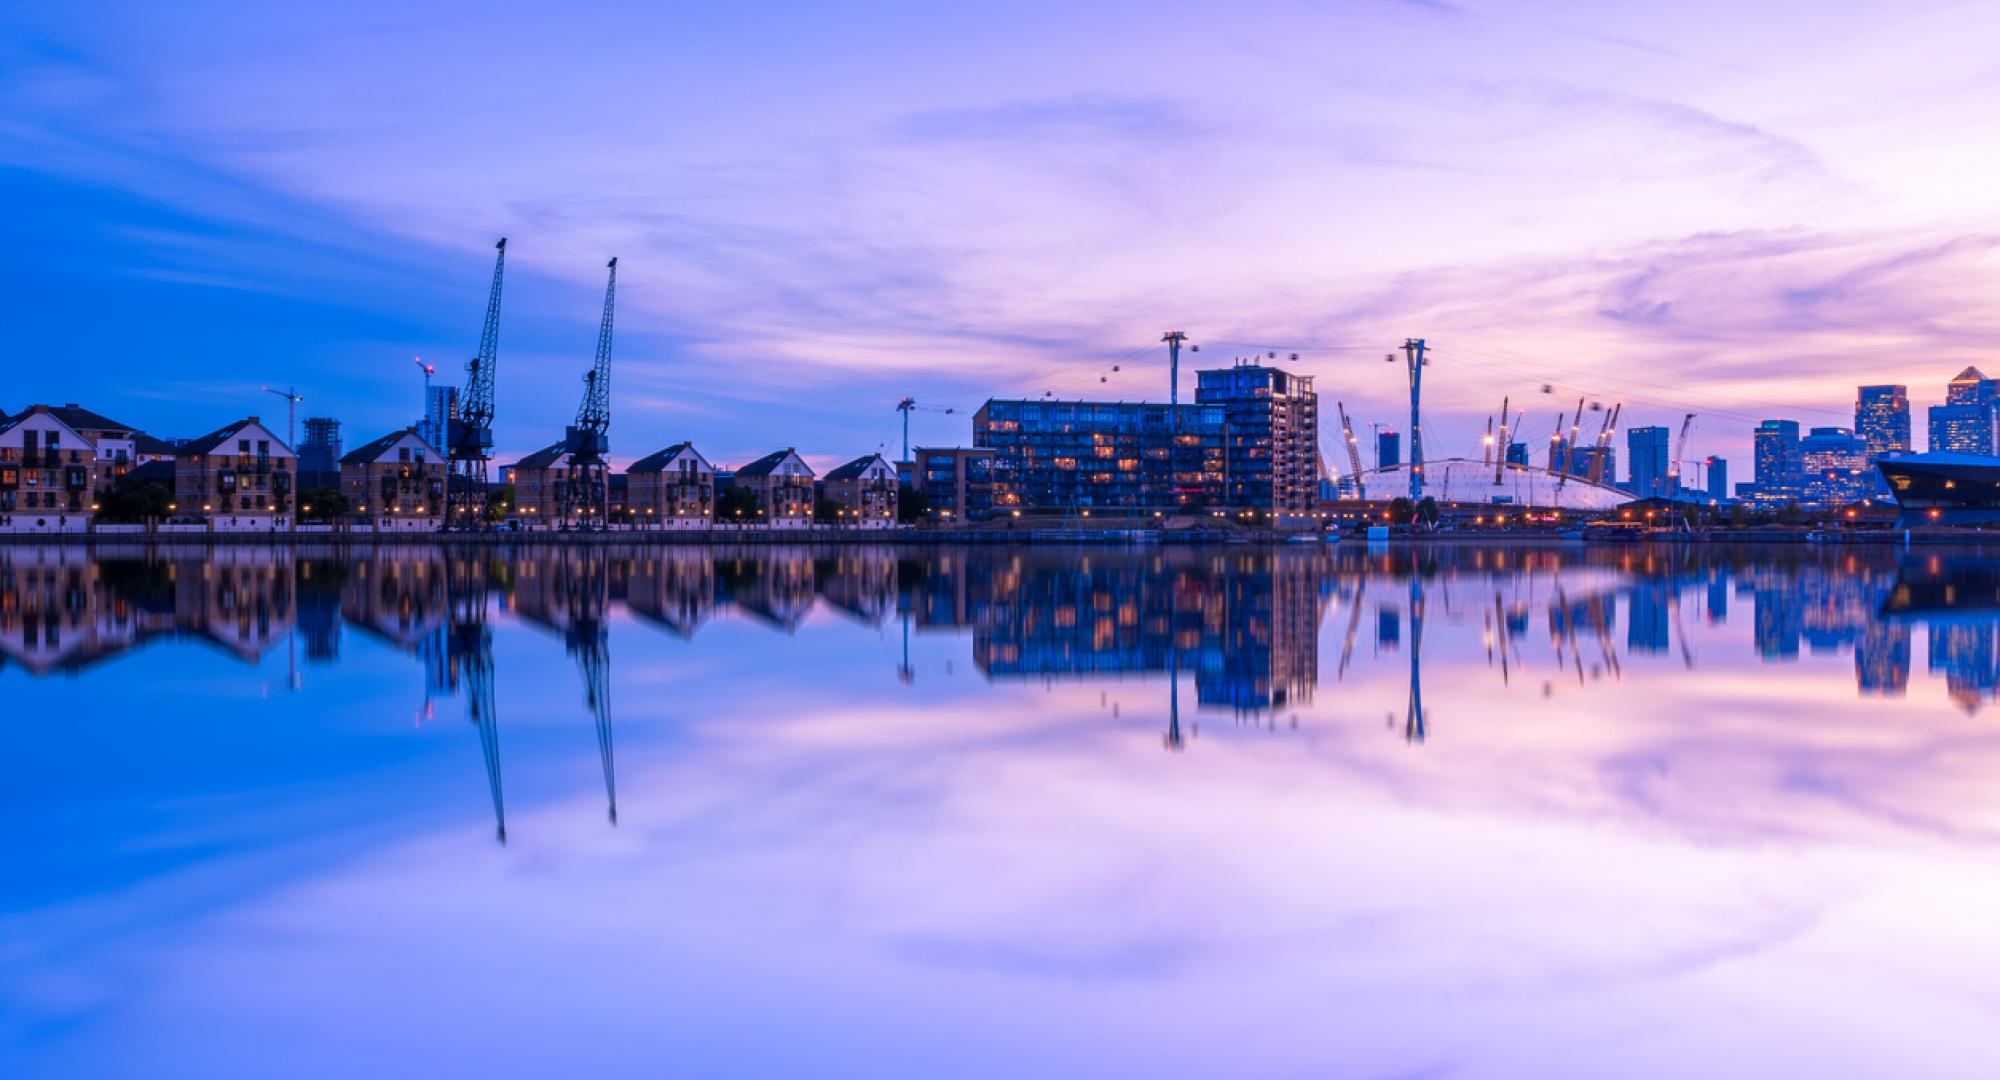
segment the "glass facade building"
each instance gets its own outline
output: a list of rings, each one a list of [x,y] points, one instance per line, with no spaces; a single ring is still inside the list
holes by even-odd
[[[1670,495],[1670,432],[1666,427],[1658,426],[1633,427],[1626,432],[1630,465],[1629,490],[1635,498],[1656,498]]]
[[[1946,404],[1929,409],[1929,450],[1994,456],[1996,452],[1996,407],[2000,407],[2000,382],[1986,378],[1977,368],[1967,367],[1947,385]]]
[[[1910,453],[1912,436],[1910,405],[1906,386],[1900,385],[1872,385],[1859,387],[1855,409],[1855,432],[1865,443],[1871,463],[1883,457]]]
[[[974,446],[992,450],[992,496],[995,512],[1028,507],[1072,509],[1111,508],[1129,511],[1165,511],[1222,504],[1225,472],[1225,410],[1221,405],[994,399],[985,403],[973,417]]]
[[[1803,466],[1799,425],[1796,421],[1773,419],[1760,422],[1754,433],[1754,495],[1757,500],[1769,503],[1795,501],[1800,497]]]
[[[994,509],[993,473],[994,450],[978,448],[937,448],[917,447],[913,451],[912,473],[907,482],[923,495],[932,515],[947,520],[981,520],[991,516]]]
[[[1195,398],[1198,405],[1217,405],[1224,409],[1225,447],[1223,502],[1230,507],[1260,511],[1282,518],[1308,517],[1317,505],[1319,464],[1317,397],[1312,377],[1247,362],[1232,367],[1199,371]]]
[[[1802,500],[1825,507],[1840,507],[1866,498],[1875,490],[1867,444],[1849,429],[1836,427],[1816,427],[1801,441],[1800,452],[1803,473]]]

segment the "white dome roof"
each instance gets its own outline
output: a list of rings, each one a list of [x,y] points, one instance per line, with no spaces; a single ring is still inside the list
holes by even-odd
[[[1427,460],[1423,470],[1423,494],[1441,502],[1486,503],[1522,507],[1595,511],[1615,508],[1634,501],[1632,496],[1622,490],[1575,476],[1564,478],[1543,468],[1511,464],[1504,467],[1496,486],[1494,465],[1465,459]],[[1365,471],[1362,478],[1370,500],[1390,499],[1407,494],[1408,482],[1407,465]]]

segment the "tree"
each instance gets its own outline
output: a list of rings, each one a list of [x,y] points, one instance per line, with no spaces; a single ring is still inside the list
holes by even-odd
[[[336,489],[320,487],[302,490],[299,496],[300,520],[321,523],[332,523],[345,516],[350,510],[349,500]]]
[[[509,484],[487,492],[483,517],[486,522],[497,523],[505,520],[510,508],[514,506],[515,490],[514,485]]]
[[[166,518],[171,512],[172,492],[165,483],[155,480],[136,480],[129,475],[118,479],[110,490],[99,495],[96,519],[109,523],[140,523],[152,518]]]
[[[717,493],[714,518],[717,523],[735,523],[745,521],[755,521],[760,504],[755,492],[746,487],[734,486]]]
[[[1416,506],[1416,517],[1427,526],[1436,526],[1440,516],[1440,511],[1436,500],[1430,496],[1424,496]]]
[[[841,511],[843,507],[832,499],[822,495],[815,499],[813,506],[813,515],[815,522],[822,524],[832,524],[842,519]]]
[[[1406,497],[1399,496],[1391,500],[1389,510],[1393,522],[1405,524],[1413,523],[1415,516],[1415,507],[1411,500]]]

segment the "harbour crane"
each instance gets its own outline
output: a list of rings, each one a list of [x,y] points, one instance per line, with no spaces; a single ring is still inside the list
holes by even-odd
[[[607,263],[608,276],[593,367],[584,377],[585,389],[574,423],[566,429],[564,445],[568,456],[562,515],[565,524],[580,528],[603,528],[607,522],[608,475],[607,470],[608,432],[611,416],[609,400],[617,257]]]
[[[1670,492],[1677,494],[1680,488],[1680,477],[1682,461],[1691,426],[1697,414],[1687,413],[1684,417],[1676,442],[1673,455],[1669,462],[1668,487]]]
[[[1353,432],[1349,416],[1344,407],[1344,403],[1337,400],[1336,404],[1340,419],[1343,437],[1354,480],[1356,498],[1361,501],[1366,498],[1359,451],[1357,442]]]
[[[448,528],[473,530],[483,523],[488,485],[487,463],[493,448],[492,428],[495,414],[495,381],[504,263],[507,240],[503,236],[496,244],[496,259],[477,356],[467,364],[468,377],[456,419],[449,420],[445,432],[450,469],[448,480]]]

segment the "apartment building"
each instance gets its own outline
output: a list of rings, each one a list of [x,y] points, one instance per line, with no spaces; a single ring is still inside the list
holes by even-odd
[[[896,527],[900,483],[893,467],[878,453],[858,458],[829,471],[823,483],[826,498],[838,507],[833,524],[844,527],[875,529]]]
[[[706,529],[713,523],[716,484],[714,466],[689,443],[683,441],[641,459],[626,470],[626,504],[637,527],[656,529]]]
[[[341,491],[348,503],[350,521],[379,531],[402,532],[435,531],[442,527],[445,511],[446,463],[439,451],[422,437],[415,426],[382,436],[342,456],[340,460]]]
[[[180,516],[202,515],[214,530],[259,530],[289,528],[293,522],[296,460],[293,450],[252,415],[177,447],[174,474],[175,505]]]
[[[15,416],[0,420],[0,531],[21,532],[81,531],[87,529],[96,507],[96,453],[92,442],[46,406],[36,405]]]
[[[765,456],[736,470],[732,482],[754,493],[758,499],[757,523],[773,527],[806,527],[812,523],[815,486],[815,474],[792,448],[788,448]]]

